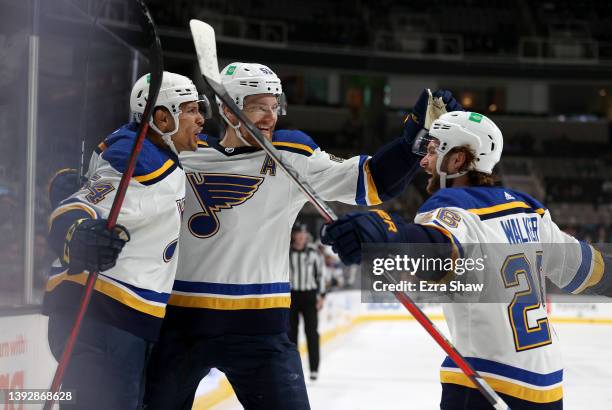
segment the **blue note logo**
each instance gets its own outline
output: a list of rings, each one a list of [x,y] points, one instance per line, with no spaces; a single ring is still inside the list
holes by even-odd
[[[190,232],[195,236],[199,238],[209,238],[217,233],[220,225],[217,213],[224,209],[228,209],[241,204],[252,198],[265,178],[259,177],[229,174],[205,173],[186,173],[187,179],[201,206],[202,212],[195,213],[189,218],[188,225]]]
[[[163,258],[164,262],[169,263],[175,253],[177,247],[178,241],[178,239],[175,239],[175,240],[169,243],[165,248],[163,254]]]

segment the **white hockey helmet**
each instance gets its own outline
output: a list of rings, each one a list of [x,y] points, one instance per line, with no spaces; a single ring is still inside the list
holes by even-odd
[[[221,82],[227,91],[229,95],[241,110],[244,108],[244,101],[247,96],[262,94],[271,94],[277,97],[279,106],[277,115],[286,115],[286,101],[282,89],[282,85],[278,76],[268,67],[264,65],[256,63],[250,63],[234,62],[227,65],[221,72]],[[222,101],[217,97],[217,103],[219,107],[219,112],[221,116],[228,125],[234,129],[237,135],[245,144],[250,145],[242,136],[239,130],[240,122],[236,125],[232,124],[223,112]]]
[[[441,187],[444,188],[446,184],[446,179],[452,179],[466,174],[470,169],[487,174],[491,174],[495,165],[499,162],[503,148],[503,136],[498,127],[487,117],[479,113],[463,111],[454,111],[444,114],[433,122],[430,131],[416,140],[412,150],[421,155],[426,152],[427,143],[433,138],[439,141],[437,149],[438,156],[436,165],[436,169],[441,178]],[[468,146],[475,154],[474,161],[466,171],[448,175],[440,169],[444,158],[454,147]]]
[[[173,152],[177,153],[170,137],[178,131],[179,125],[180,104],[187,102],[203,102],[207,116],[210,111],[208,101],[204,95],[200,96],[192,80],[182,75],[164,71],[163,74],[161,87],[159,92],[155,107],[164,107],[170,112],[173,117],[175,125],[174,130],[164,133],[154,124],[153,116],[149,122],[149,126],[154,130],[161,135],[165,143],[170,147]],[[138,79],[132,88],[130,100],[130,107],[136,121],[141,122],[149,92],[150,74],[146,74]]]

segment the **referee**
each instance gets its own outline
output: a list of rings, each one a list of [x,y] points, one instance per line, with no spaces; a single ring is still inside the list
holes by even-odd
[[[323,259],[316,247],[308,243],[309,235],[305,225],[297,223],[292,228],[290,255],[291,302],[289,339],[297,345],[300,312],[303,317],[308,350],[310,373],[310,379],[314,381],[318,378],[319,355],[318,312],[323,305],[324,295],[324,266]]]

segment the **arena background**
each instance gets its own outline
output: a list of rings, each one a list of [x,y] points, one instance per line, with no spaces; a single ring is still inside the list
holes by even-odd
[[[326,151],[343,157],[370,152],[401,133],[401,122],[423,88],[449,88],[466,108],[489,115],[504,133],[504,155],[497,170],[502,184],[531,194],[550,208],[554,219],[569,233],[591,242],[612,243],[612,17],[612,5],[607,1],[450,0],[432,1],[354,1],[294,0],[281,2],[202,0],[148,1],[161,35],[166,70],[191,76],[204,92],[187,23],[190,18],[204,19],[216,29],[220,67],[234,60],[266,63],[280,76],[288,101],[288,115],[280,120],[277,128],[298,128],[308,133]],[[93,148],[104,136],[129,119],[129,91],[134,80],[147,71],[146,45],[142,38],[132,0],[0,0],[0,132],[3,147],[0,151],[0,313],[0,386],[22,385],[45,389],[53,364],[47,353],[43,318],[38,315],[47,268],[52,258],[45,239],[50,207],[45,186],[58,168],[80,167],[82,146],[86,163]],[[400,197],[383,207],[410,220],[426,196],[423,176]],[[346,301],[340,327],[331,313],[323,325],[330,338],[358,318],[363,307]],[[316,238],[322,221],[308,205],[300,217]],[[355,272],[346,272],[332,284],[342,298],[351,299],[344,290],[352,287]],[[211,119],[205,129],[213,135],[222,132],[220,122]],[[611,315],[594,312],[596,321],[610,323]],[[565,312],[572,317],[584,317],[588,307],[577,312]],[[355,208],[332,204],[339,214]]]

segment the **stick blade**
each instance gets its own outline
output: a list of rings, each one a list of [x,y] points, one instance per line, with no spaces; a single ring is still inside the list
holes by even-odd
[[[220,76],[217,58],[216,42],[214,29],[208,24],[200,20],[192,19],[190,22],[190,27],[197,55],[199,65],[202,75],[220,84]]]

